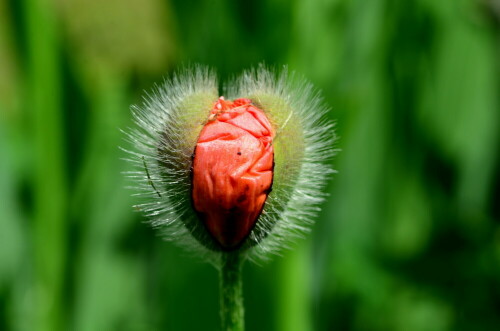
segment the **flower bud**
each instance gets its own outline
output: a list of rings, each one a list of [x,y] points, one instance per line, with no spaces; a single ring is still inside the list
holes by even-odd
[[[175,241],[216,261],[219,252],[238,250],[252,258],[264,258],[282,248],[292,239],[307,231],[325,196],[323,189],[332,170],[328,164],[334,153],[334,139],[333,124],[323,117],[327,111],[309,84],[288,75],[286,70],[277,76],[262,67],[257,70],[245,72],[241,77],[229,84],[224,94],[228,99],[219,96],[215,76],[205,68],[187,69],[166,82],[147,98],[142,107],[133,107],[133,114],[137,127],[126,134],[135,147],[129,153],[130,159],[138,167],[130,175],[144,200],[137,207],[150,216],[152,225],[163,230],[166,239]]]

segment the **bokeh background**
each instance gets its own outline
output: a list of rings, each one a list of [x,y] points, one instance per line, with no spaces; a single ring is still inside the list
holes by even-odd
[[[131,125],[130,104],[140,103],[143,93],[183,64],[200,63],[214,67],[223,80],[261,62],[279,67],[285,64],[306,77],[321,90],[337,124],[340,151],[333,164],[338,171],[329,185],[329,198],[310,236],[268,264],[244,266],[244,284],[247,330],[500,330],[500,107],[500,0],[269,0],[239,1],[227,0],[0,0],[0,330],[218,330],[218,277],[215,268],[202,263],[160,238],[131,207],[134,201],[120,172],[128,169],[117,146],[126,144],[119,129]]]

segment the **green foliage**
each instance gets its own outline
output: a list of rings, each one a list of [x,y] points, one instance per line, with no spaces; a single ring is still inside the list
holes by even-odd
[[[129,105],[141,103],[140,94],[178,65],[197,62],[215,67],[223,80],[263,61],[269,65],[289,64],[289,69],[305,76],[323,92],[340,136],[334,168],[339,171],[329,188],[330,196],[311,235],[275,261],[263,266],[245,265],[243,277],[247,330],[494,330],[500,323],[500,212],[498,198],[500,192],[499,17],[492,1],[378,0],[229,1],[152,0],[100,1],[0,0],[0,330],[215,330],[219,326],[217,272],[160,239],[131,207],[134,201],[120,172],[129,170],[118,145],[126,147],[119,129],[131,125]]]

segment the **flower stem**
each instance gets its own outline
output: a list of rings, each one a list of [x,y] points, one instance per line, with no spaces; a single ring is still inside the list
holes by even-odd
[[[241,272],[243,263],[243,259],[238,252],[230,252],[228,253],[223,253],[221,258],[222,260],[220,271],[220,311],[223,331],[244,331],[244,313],[243,296]]]

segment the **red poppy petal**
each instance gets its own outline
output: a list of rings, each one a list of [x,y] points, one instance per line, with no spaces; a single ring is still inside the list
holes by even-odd
[[[193,162],[193,174],[192,197],[194,206],[208,230],[221,246],[227,249],[235,248],[248,236],[261,212],[272,184],[274,151],[271,143],[274,134],[270,123],[263,111],[252,105],[250,99],[238,99],[233,102],[224,100],[220,98],[215,104],[208,122],[202,130],[195,149],[195,156]]]

